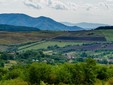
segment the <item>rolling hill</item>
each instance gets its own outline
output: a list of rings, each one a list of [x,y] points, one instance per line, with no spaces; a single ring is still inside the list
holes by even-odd
[[[19,26],[7,25],[5,25],[1,24],[0,27],[0,31],[13,31],[11,32],[18,31],[39,31],[39,29],[37,28],[31,27]]]
[[[46,30],[61,31],[72,31],[85,30],[83,28],[75,26],[67,26],[52,19],[47,17],[41,16],[37,18],[32,17],[24,14],[0,14],[0,24],[5,24],[9,25],[22,26],[32,27],[39,28],[41,30]]]

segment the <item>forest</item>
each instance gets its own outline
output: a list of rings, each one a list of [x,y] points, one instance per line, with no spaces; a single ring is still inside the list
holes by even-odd
[[[21,64],[15,65],[7,69],[1,67],[0,70],[0,85],[33,85],[113,85],[113,66],[111,65],[104,65],[96,63],[96,61],[90,58],[87,58],[85,61],[85,62],[76,63],[72,64],[71,63],[57,64],[54,65],[45,63],[44,62],[38,63],[40,62],[34,62],[30,64]]]

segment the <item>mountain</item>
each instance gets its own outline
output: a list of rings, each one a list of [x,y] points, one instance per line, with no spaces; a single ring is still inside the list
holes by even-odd
[[[93,29],[95,29],[101,26],[110,26],[106,24],[94,23],[89,23],[83,22],[81,23],[77,23],[76,26],[82,27],[88,30]]]
[[[32,17],[24,14],[0,14],[0,24],[5,24],[9,25],[22,26],[32,27],[39,28],[41,30],[53,30],[58,31],[56,30],[63,31],[72,31],[85,30],[83,28],[75,26],[67,26],[61,23],[57,22],[54,20],[50,18],[42,16],[37,18]]]
[[[75,26],[76,24],[76,23],[64,22],[60,22],[63,24],[67,26]]]
[[[110,26],[106,24],[94,23],[86,23],[88,22],[77,23],[73,24],[75,23],[64,22],[62,23],[68,26],[75,26],[75,25],[79,27],[83,28],[87,30],[95,29],[101,26]]]
[[[19,26],[7,25],[2,25],[1,23],[0,27],[0,31],[40,31],[38,30],[40,29],[31,27]]]

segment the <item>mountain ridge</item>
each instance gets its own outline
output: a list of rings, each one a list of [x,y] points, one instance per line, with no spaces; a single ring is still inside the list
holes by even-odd
[[[58,31],[56,30],[61,31],[74,31],[83,30],[85,29],[75,26],[67,26],[50,18],[48,17],[43,16],[37,17],[32,17],[28,15],[24,14],[16,13],[8,13],[10,14],[6,13],[8,14],[0,14],[0,24],[4,24],[18,26],[23,26],[32,27],[39,28],[41,30],[49,30]]]
[[[65,25],[70,26],[77,26],[83,28],[87,30],[95,29],[102,26],[111,26],[107,24],[95,23],[91,23],[87,22],[75,23],[63,22],[61,22]]]

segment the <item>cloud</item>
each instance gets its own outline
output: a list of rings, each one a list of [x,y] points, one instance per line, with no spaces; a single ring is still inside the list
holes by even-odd
[[[68,10],[72,8],[73,9],[74,9],[74,5],[70,4],[65,3],[60,0],[27,0],[23,3],[25,3],[25,5],[35,8],[39,9],[44,8],[52,8],[58,10]],[[71,5],[71,7],[69,6]]]
[[[108,2],[113,2],[113,0],[105,0]]]
[[[54,9],[61,10],[67,10],[68,8],[68,6],[62,2],[57,0],[55,1],[51,0],[51,4],[49,4],[49,7],[56,8]]]
[[[33,0],[27,0],[23,3],[27,6],[32,7],[37,9],[41,9],[43,7],[39,4],[41,3],[35,3],[31,1]]]

